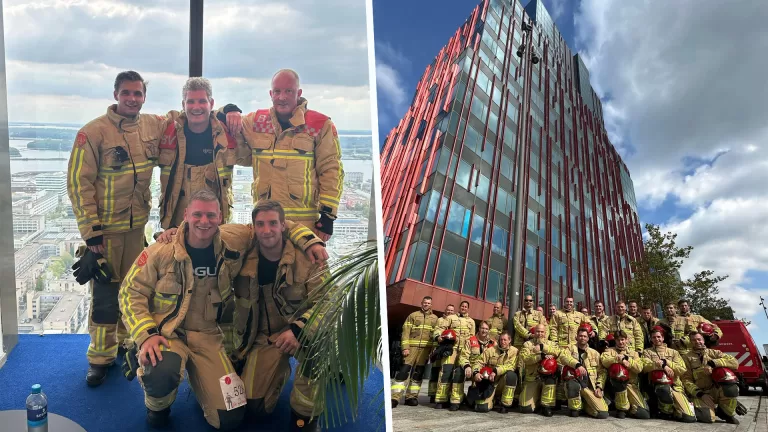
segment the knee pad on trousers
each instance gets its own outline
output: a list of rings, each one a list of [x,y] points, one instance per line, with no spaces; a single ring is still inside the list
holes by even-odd
[[[180,355],[173,352],[167,351],[163,353],[163,360],[157,363],[157,365],[152,367],[150,373],[143,376],[142,381],[147,396],[155,398],[161,398],[166,396],[178,388],[181,381],[181,366],[182,360]]]
[[[610,379],[611,388],[614,393],[618,393],[627,390],[627,382]]]
[[[507,371],[505,377],[505,384],[508,386],[515,386],[517,385],[518,377],[516,372],[514,371]]]
[[[688,414],[682,414],[680,421],[684,423],[695,423],[697,420],[696,416],[686,415]]]
[[[458,367],[454,367],[453,372],[452,370],[451,382],[454,383],[463,383],[465,379],[464,370],[463,368]]]
[[[552,385],[556,384],[556,380],[557,382],[555,375],[548,375],[550,376],[545,376],[543,379],[543,383],[546,385]]]
[[[263,416],[269,414],[266,410],[265,404],[263,398],[259,398],[257,399],[247,399],[247,404],[246,406],[248,415],[256,417]]]
[[[398,381],[404,381],[409,378],[408,377],[411,372],[412,368],[410,365],[402,365],[400,369],[395,373],[395,375],[394,379]]]
[[[423,366],[415,366],[413,372],[412,376],[412,380],[417,381],[421,381],[424,374],[425,368],[425,366],[421,365]]]
[[[236,430],[240,426],[244,419],[246,412],[246,406],[243,406],[229,411],[225,410],[216,410],[219,418],[219,430],[226,431]]]
[[[739,389],[737,384],[733,383],[729,384],[726,384],[721,386],[722,391],[723,395],[724,396],[728,398],[735,398],[739,396]]]
[[[659,401],[664,404],[673,404],[672,389],[669,385],[663,384],[665,385],[655,385],[654,392]]]
[[[579,383],[575,380],[572,380],[565,383],[566,389],[566,394],[569,399],[578,397],[580,395],[581,387]]]
[[[696,407],[694,409],[695,415],[698,421],[704,423],[713,423],[715,420],[710,409],[707,407]]]
[[[636,412],[633,416],[637,419],[641,419],[645,420],[646,419],[650,419],[650,413],[647,409],[638,407]]]
[[[476,412],[485,413],[490,412],[489,407],[487,403],[479,403],[475,404],[475,410]]]
[[[454,368],[453,365],[443,365],[442,370],[442,375],[440,378],[440,382],[446,384],[451,382],[451,379]]]
[[[119,316],[119,308],[118,299],[120,283],[114,283],[102,284],[94,281],[93,290],[93,295],[91,317],[92,321],[97,324],[117,324]]]
[[[609,412],[607,411],[598,411],[596,415],[595,416],[596,419],[605,419],[609,417]]]

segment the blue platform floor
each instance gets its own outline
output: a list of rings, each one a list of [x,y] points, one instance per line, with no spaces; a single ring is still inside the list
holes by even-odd
[[[48,398],[49,411],[73,420],[89,432],[114,431],[138,431],[151,430],[146,425],[142,390],[137,380],[127,381],[121,374],[118,366],[111,367],[106,383],[97,388],[88,388],[85,382],[87,363],[85,356],[89,340],[88,335],[20,335],[18,344],[10,354],[5,365],[0,370],[0,410],[25,409],[25,400],[32,384],[40,383]],[[365,385],[356,422],[330,429],[336,431],[372,431],[385,430],[383,389],[383,374],[375,368]],[[172,408],[172,430],[188,432],[215,431],[204,419],[203,414],[185,379]],[[290,414],[289,396],[292,385],[292,378],[285,386],[278,405],[269,422],[242,425],[241,431],[287,431]]]

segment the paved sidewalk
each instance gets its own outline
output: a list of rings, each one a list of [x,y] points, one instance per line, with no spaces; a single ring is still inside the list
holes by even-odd
[[[412,407],[401,404],[393,410],[393,427],[394,431],[483,432],[536,430],[540,431],[627,432],[659,432],[663,431],[698,432],[768,432],[768,397],[760,401],[760,396],[747,396],[738,398],[749,410],[748,415],[739,417],[740,425],[730,425],[721,420],[713,424],[694,423],[690,424],[661,420],[639,420],[628,418],[621,421],[612,416],[604,420],[597,420],[584,415],[578,418],[572,418],[567,415],[567,409],[562,409],[549,419],[537,414],[524,414],[514,411],[504,415],[494,411],[486,414],[476,413],[463,409],[457,412],[451,412],[447,410],[435,410],[426,396],[421,396],[417,407]],[[426,384],[421,394],[426,395]]]

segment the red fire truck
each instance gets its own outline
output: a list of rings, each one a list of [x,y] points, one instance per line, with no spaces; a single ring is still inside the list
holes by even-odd
[[[761,354],[743,322],[738,320],[721,320],[713,322],[723,331],[723,336],[715,348],[736,358],[739,364],[737,372],[741,393],[745,394],[749,387],[760,387],[764,394],[768,394],[768,374],[766,370],[768,361],[768,357]]]

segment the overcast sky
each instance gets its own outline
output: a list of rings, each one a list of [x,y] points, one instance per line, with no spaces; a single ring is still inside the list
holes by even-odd
[[[729,277],[721,286],[721,294],[728,299],[738,315],[753,320],[751,328],[759,344],[768,342],[768,323],[757,296],[768,296],[768,113],[768,27],[768,1],[699,1],[543,0],[571,48],[583,54],[590,72],[591,83],[603,101],[604,119],[610,138],[628,165],[635,187],[641,222],[660,224],[663,230],[678,233],[678,245],[692,245],[695,249],[681,272],[684,279],[704,268]],[[476,1],[448,6],[436,1],[418,6],[426,10],[439,3],[443,19],[425,23],[423,28],[387,31],[387,16],[395,23],[397,4],[408,0],[374,0],[380,126],[382,140],[408,108],[418,77],[475,6]],[[433,45],[428,54],[419,53],[406,42],[415,38],[414,32],[425,32]],[[387,127],[381,126],[382,111]]]
[[[158,113],[181,108],[181,89],[188,75],[189,0],[39,0],[35,1],[5,0],[3,6],[9,113],[10,121],[84,123],[104,113],[112,100],[112,87],[116,73],[128,69],[136,70],[150,82],[144,112]],[[309,107],[331,116],[339,129],[370,129],[369,79],[365,0],[299,0],[288,2],[261,0],[226,1],[206,0],[204,14],[204,76],[212,80],[216,106],[234,102],[247,112],[271,105],[268,94],[271,76],[277,69],[289,67],[299,72],[305,97],[309,100]]]

